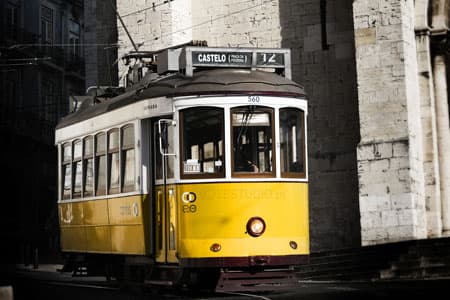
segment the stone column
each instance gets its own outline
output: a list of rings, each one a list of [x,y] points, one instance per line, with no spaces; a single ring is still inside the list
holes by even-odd
[[[449,116],[449,112],[447,90],[446,64],[444,54],[439,53],[434,57],[433,64],[434,62],[433,69],[436,103],[437,131],[439,151],[440,182],[441,192],[442,216],[443,230],[450,234],[450,227],[450,137]]]
[[[416,40],[419,87],[421,107],[421,117],[423,132],[423,142],[424,160],[423,164],[425,181],[425,194],[427,222],[427,236],[432,237],[436,237],[441,236],[442,230],[440,187],[439,166],[437,138],[435,100],[433,82],[433,75],[431,58],[429,18],[428,19],[429,0],[415,0],[415,24]]]
[[[448,35],[449,31],[448,24],[449,13],[447,0],[431,0],[431,18],[432,28],[431,32],[433,52],[435,53],[433,60],[433,69],[436,117],[436,121],[438,144],[439,158],[440,186],[442,213],[442,219],[444,234],[449,236],[450,232],[450,136],[449,119],[448,92],[446,68],[446,56],[449,50]]]
[[[414,27],[414,1],[355,0],[353,4],[359,107],[361,141],[357,150],[362,246],[404,240],[425,238],[427,225],[425,209],[422,136],[421,114],[416,46]]]

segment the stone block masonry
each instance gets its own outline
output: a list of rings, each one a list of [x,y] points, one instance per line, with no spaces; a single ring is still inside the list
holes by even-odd
[[[413,23],[414,17],[414,1],[372,1],[360,0],[353,3],[355,34],[361,140],[358,149],[359,200],[361,218],[361,234],[362,244],[366,245],[427,237],[427,222],[425,205],[421,113],[418,78],[417,55]]]

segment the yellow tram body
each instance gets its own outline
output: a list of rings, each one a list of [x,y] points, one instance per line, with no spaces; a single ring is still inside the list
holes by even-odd
[[[61,246],[64,251],[73,252],[100,253],[110,254],[117,253],[139,255],[149,254],[149,237],[146,237],[148,229],[151,226],[148,221],[149,203],[149,196],[134,196],[96,200],[71,203],[59,203],[59,209]]]
[[[292,267],[307,262],[309,251],[308,183],[306,122],[307,103],[303,88],[290,80],[290,52],[285,49],[234,49],[186,47],[180,52],[180,68],[185,73],[164,74],[159,77],[150,76],[121,94],[99,100],[98,95],[85,98],[77,111],[62,119],[56,130],[56,143],[58,147],[59,175],[58,198],[61,250],[70,257],[81,256],[92,264],[102,263],[122,267],[132,265],[147,271],[167,266],[180,270],[237,270],[253,273]],[[278,74],[255,70],[267,67],[284,74],[287,79]],[[219,59],[217,66],[206,58]],[[227,66],[219,67],[226,60]]]
[[[253,183],[194,184],[178,186],[178,193],[194,192],[197,196],[196,201],[191,204],[182,203],[178,210],[180,222],[178,228],[181,238],[179,248],[179,258],[237,257],[244,257],[262,255],[282,255],[309,254],[308,227],[307,185],[300,183]],[[246,231],[245,226],[250,217],[258,216],[264,219],[267,227],[263,238],[251,237]],[[220,251],[215,252],[211,251],[211,245],[218,243],[221,247]],[[298,245],[298,249],[292,249],[289,245],[289,241],[295,241]],[[194,212],[189,206],[196,205]]]
[[[308,200],[308,186],[304,183],[264,183],[220,183],[176,185],[167,187],[168,194],[174,195],[167,208],[164,204],[162,198],[157,199],[156,217],[160,224],[171,224],[173,228],[173,235],[177,237],[172,255],[168,258],[168,262],[178,262],[179,258],[240,257],[263,255],[288,255],[309,254]],[[71,203],[59,203],[59,211],[62,249],[69,252],[146,255],[151,254],[150,237],[151,224],[149,224],[150,199],[148,195],[132,196]],[[262,240],[249,236],[244,225],[252,216],[261,216],[266,220],[267,229]],[[163,233],[165,229],[161,228],[155,235],[160,235],[157,239],[161,240],[160,253],[156,253],[156,261],[165,262],[165,257],[162,253],[167,244]],[[196,193],[196,200],[192,203],[178,200],[185,193]],[[222,247],[218,252],[211,251],[210,246],[216,243]],[[292,249],[288,243],[294,240],[298,245],[298,249]],[[163,188],[156,188],[156,195],[163,193]],[[168,220],[164,221],[166,215]]]

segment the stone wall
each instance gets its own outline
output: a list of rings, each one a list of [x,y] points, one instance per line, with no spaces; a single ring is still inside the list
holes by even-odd
[[[360,193],[361,231],[363,245],[426,237],[426,217],[425,213],[422,132],[418,83],[418,73],[415,38],[413,25],[414,15],[413,1],[377,1],[359,0],[354,2],[354,13],[357,74],[358,80],[359,107],[361,140],[358,149],[358,166]]]
[[[292,48],[293,79],[304,86],[309,96],[308,135],[310,195],[310,231],[312,251],[360,246],[360,232],[358,198],[358,185],[356,155],[356,147],[359,141],[359,123],[356,84],[356,72],[354,60],[354,42],[352,12],[352,1],[310,1],[280,0],[279,5],[282,43],[281,47]]]

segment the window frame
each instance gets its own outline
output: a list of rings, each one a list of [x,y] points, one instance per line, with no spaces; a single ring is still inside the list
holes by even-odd
[[[305,128],[306,124],[305,115],[306,115],[304,110],[300,108],[296,107],[282,107],[278,109],[279,122],[278,127],[280,142],[279,140],[280,146],[280,154],[279,152],[280,160],[280,174],[281,178],[291,178],[306,179],[306,172],[307,168],[306,163],[306,133]],[[281,114],[283,110],[289,110],[287,109],[294,110],[300,112],[300,117],[302,129],[301,135],[302,137],[302,145],[300,146],[302,150],[302,154],[303,172],[285,172],[282,170],[281,151],[282,151],[281,146],[282,135],[281,128]]]
[[[106,174],[107,178],[107,194],[109,195],[116,194],[120,194],[121,180],[121,158],[120,143],[121,137],[119,128],[112,128],[107,131],[107,170]],[[117,155],[118,164],[117,165],[117,186],[112,186],[112,178],[111,174],[113,169],[113,162],[117,161],[113,159],[114,155]],[[117,132],[117,147],[110,148],[111,135]]]
[[[71,200],[72,198],[72,150],[72,143],[70,142],[65,142],[61,144],[61,167],[60,165],[61,173],[61,180],[60,178],[61,192],[60,197],[61,201]],[[70,176],[69,181],[70,179],[69,186],[69,191],[68,195],[65,194],[66,178],[66,168],[68,167],[70,168],[69,172]],[[65,153],[66,153],[65,149],[67,145],[68,151],[70,154],[69,158],[65,160]]]
[[[120,128],[119,146],[120,150],[119,158],[120,162],[119,161],[120,167],[119,178],[120,192],[131,192],[136,190],[136,180],[137,176],[136,171],[136,149],[135,145],[136,141],[136,135],[135,128],[134,124],[126,124]],[[127,164],[125,152],[126,153],[131,150],[134,152],[133,157],[132,165],[134,174],[133,175],[133,183],[129,185],[125,185],[125,172],[127,169]],[[132,139],[133,142],[129,145],[124,145],[124,138],[125,136],[124,131],[130,127],[133,134]]]
[[[46,3],[45,4],[41,4],[40,9],[40,22],[41,26],[40,30],[41,36],[41,40],[43,44],[54,44],[55,40],[55,9]],[[49,10],[47,11],[52,14],[50,18],[44,14],[44,10]]]
[[[72,174],[72,199],[77,199],[82,198],[82,192],[83,184],[82,180],[83,174],[83,160],[82,149],[83,145],[82,143],[82,139],[79,138],[72,141],[72,166],[71,170]],[[78,186],[79,191],[76,191],[77,177],[77,173],[79,172],[79,173],[80,178],[79,179],[79,188]],[[75,152],[78,146],[79,148],[79,156],[75,156]],[[79,171],[78,170],[78,165],[80,169]]]
[[[102,196],[107,194],[107,154],[106,147],[107,149],[107,141],[106,143],[107,136],[105,132],[99,132],[94,135],[94,196]],[[105,161],[105,166],[104,174],[105,178],[103,183],[104,185],[104,189],[103,191],[99,190],[99,173],[98,171],[101,166],[99,162],[102,156],[104,157]],[[99,136],[103,136],[104,138],[104,149],[98,149],[97,141]]]
[[[229,111],[230,117],[230,122],[229,126],[230,134],[230,150],[231,170],[230,170],[232,178],[276,178],[277,164],[276,165],[277,160],[276,157],[277,155],[275,146],[277,142],[276,140],[275,121],[275,117],[276,111],[274,107],[261,105],[240,105],[231,107]],[[262,112],[268,112],[270,117],[269,117],[271,129],[271,134],[272,140],[271,147],[272,155],[271,159],[272,169],[270,172],[257,173],[249,171],[235,171],[235,154],[233,150],[235,145],[233,129],[233,113],[240,109],[246,108],[247,107],[254,107]]]
[[[225,108],[218,106],[194,106],[188,107],[179,110],[179,121],[180,125],[179,134],[179,150],[180,152],[179,168],[180,179],[216,179],[225,178],[226,172],[226,143],[225,126],[226,128],[225,119]],[[195,174],[196,173],[184,173],[184,166],[185,157],[184,146],[184,113],[189,110],[194,110],[197,109],[213,109],[221,111],[221,118],[220,122],[221,126],[220,134],[222,142],[222,169],[220,172],[208,173],[203,172]],[[217,150],[214,141],[213,151]],[[205,144],[201,145],[202,150]],[[217,146],[220,147],[219,142]]]
[[[89,135],[84,137],[83,137],[82,141],[83,153],[83,161],[82,166],[83,170],[82,179],[82,198],[94,196],[95,192],[95,139],[93,135]],[[87,175],[88,168],[87,167],[89,160],[91,160],[92,168],[92,174],[91,191],[87,191],[86,189]],[[87,140],[91,140],[91,152],[90,154],[86,154],[86,142]]]

